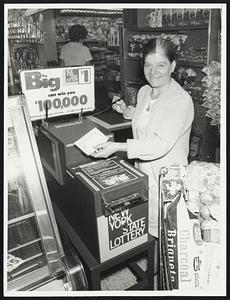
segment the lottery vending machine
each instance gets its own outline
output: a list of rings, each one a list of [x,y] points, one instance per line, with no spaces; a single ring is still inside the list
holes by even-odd
[[[74,142],[86,134],[89,130],[97,128],[109,138],[111,133],[85,117],[79,122],[49,121],[47,127],[40,130],[37,139],[40,155],[42,159],[50,194],[55,205],[65,218],[97,261],[101,263],[113,258],[148,241],[148,177],[143,173],[119,157],[99,160],[95,159],[90,156],[85,157],[81,151],[74,146]],[[69,114],[80,113],[94,110],[94,70],[92,66],[74,67],[21,71],[22,87],[27,99],[31,120],[45,119],[46,120],[56,116],[65,116]],[[59,218],[59,223],[63,225],[63,230],[68,234],[64,229],[63,221]]]
[[[68,219],[72,227],[79,235],[82,240],[93,255],[99,262],[104,262],[148,241],[148,180],[147,176],[122,159],[116,156],[108,159],[97,160],[83,165],[72,164],[66,169],[69,176],[69,182],[64,188],[63,194],[66,200],[60,199],[57,204],[62,212]]]

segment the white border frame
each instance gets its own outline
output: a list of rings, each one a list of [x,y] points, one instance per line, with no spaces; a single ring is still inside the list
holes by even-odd
[[[221,108],[221,146],[220,150],[221,164],[221,199],[223,199],[222,212],[224,217],[223,228],[223,236],[224,238],[221,256],[226,257],[226,185],[226,113],[226,32],[227,4],[223,3],[199,3],[178,3],[166,3],[158,4],[150,3],[146,4],[134,3],[106,3],[106,9],[127,8],[186,8],[197,8],[198,6],[201,8],[214,8],[222,10],[221,21],[222,30],[221,35],[222,40],[221,49],[222,73],[221,77],[222,81],[221,88],[221,99],[222,103]],[[23,297],[40,296],[67,296],[71,297],[76,296],[158,296],[187,296],[225,296],[227,284],[226,280],[226,265],[223,271],[223,275],[225,278],[221,291],[211,291],[213,292],[202,291],[190,293],[185,293],[185,291],[101,291],[67,292],[55,292],[51,291],[47,292],[11,292],[13,293],[5,292],[3,296],[19,296]],[[4,27],[5,31],[4,40],[4,72],[8,75],[7,59],[8,57],[7,24],[8,23],[7,14],[8,9],[61,9],[74,8],[105,9],[105,3],[100,4],[96,3],[85,4],[79,3],[72,4],[64,3],[52,3],[46,4],[40,3],[32,4],[26,3],[24,4],[4,4]],[[4,100],[5,104],[7,100],[8,76],[5,76],[4,85]],[[8,198],[7,197],[6,180],[7,176],[7,170],[4,164],[4,199]],[[7,157],[7,135],[4,133],[4,154],[5,152],[4,162]],[[4,120],[5,130],[7,127],[7,105],[4,106]],[[6,289],[6,277],[3,273],[4,287],[4,292]],[[4,204],[4,214],[8,213]],[[6,226],[4,226],[4,236],[6,236]],[[6,243],[4,243],[4,253],[6,253]],[[4,259],[4,269],[6,269],[6,262]]]

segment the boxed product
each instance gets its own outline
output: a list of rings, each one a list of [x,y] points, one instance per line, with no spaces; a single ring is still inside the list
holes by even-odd
[[[178,166],[176,171],[176,167],[162,168],[160,176],[160,188],[161,216],[160,231],[162,240],[161,245],[161,254],[163,273],[162,280],[164,289],[169,289],[196,291],[208,289],[218,288],[218,278],[220,278],[223,257],[217,257],[221,250],[221,244],[220,231],[222,219],[220,215],[220,168],[219,164],[198,161],[194,161],[187,167]]]
[[[219,164],[206,162],[192,161],[188,167],[188,168],[185,180],[185,185],[187,190],[188,196],[188,205],[194,212],[198,213],[201,227],[202,237],[205,242],[211,242],[220,243],[220,227],[221,222],[220,209],[220,168]]]
[[[172,26],[173,22],[172,24],[172,9],[163,9],[162,12],[162,23],[163,27]]]

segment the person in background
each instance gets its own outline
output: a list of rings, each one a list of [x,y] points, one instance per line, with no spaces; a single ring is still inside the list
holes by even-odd
[[[157,38],[149,40],[147,44],[143,47],[143,55],[144,73],[147,80],[148,84],[140,88],[137,97],[137,103],[136,107],[128,106],[121,100],[113,105],[113,109],[122,114],[128,119],[132,119],[132,123],[133,139],[129,139],[124,143],[109,142],[97,145],[95,151],[92,155],[96,158],[104,158],[113,154],[118,151],[126,151],[129,159],[135,159],[135,166],[148,175],[149,183],[149,233],[158,238],[158,180],[161,167],[175,164],[184,165],[188,164],[187,157],[189,153],[189,142],[191,127],[194,116],[194,109],[192,100],[190,96],[171,76],[174,71],[176,64],[176,53],[175,46],[170,40]]]
[[[85,46],[82,44],[83,40],[87,38],[88,33],[85,27],[81,25],[76,24],[76,25],[71,26],[69,30],[69,35],[70,41],[61,48],[60,58],[61,60],[61,66],[76,66],[87,65],[91,63],[92,57],[89,48]]]

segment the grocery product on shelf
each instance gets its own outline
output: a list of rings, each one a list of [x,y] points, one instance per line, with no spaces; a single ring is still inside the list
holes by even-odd
[[[75,24],[83,25],[88,30],[88,38],[82,43],[89,48],[93,59],[92,63],[93,63],[95,70],[95,82],[101,85],[106,84],[105,90],[109,93],[120,93],[120,60],[119,47],[120,41],[119,28],[122,23],[122,17],[113,17],[94,15],[96,16],[87,16],[87,12],[85,16],[69,15],[62,15],[56,16],[55,20],[57,49],[58,57],[63,44],[69,41],[68,33],[69,27]]]
[[[87,29],[88,33],[88,38],[90,39],[97,40],[108,41],[108,46],[119,46],[119,27],[122,23],[122,18],[115,18],[95,16],[96,17],[84,16],[59,16],[55,18],[56,27],[56,42],[63,42],[68,40],[68,33],[69,27],[75,24],[83,25]]]
[[[185,183],[189,195],[188,199],[188,206],[193,208],[199,216],[202,234],[202,237],[205,242],[211,242],[220,243],[220,229],[221,225],[220,208],[220,168],[219,164],[214,163],[200,162],[194,161],[189,164],[187,173]]]
[[[222,243],[221,231],[223,218],[221,215],[220,182],[220,165],[213,163],[194,161],[186,167],[180,166],[171,166],[162,168],[160,174],[160,223],[159,235],[161,238],[161,248],[160,252],[161,264],[161,284],[163,289],[196,290],[206,290],[218,289],[218,285],[215,281],[220,279],[223,268],[223,257],[218,257],[218,251],[220,251]]]
[[[44,43],[45,38],[45,34],[42,30],[43,18],[42,12],[36,15],[30,16],[26,16],[25,13],[26,10],[22,9],[10,9],[8,15],[8,38],[10,42],[17,43]]]
[[[162,12],[162,26],[165,27],[187,26],[191,25],[191,26],[195,25],[199,25],[206,24],[209,22],[209,16],[210,12],[209,9],[196,9],[190,8],[192,9],[163,9]]]
[[[133,57],[142,57],[142,51],[143,45],[150,39],[159,37],[158,38],[168,39],[172,41],[179,49],[183,43],[186,41],[187,37],[187,35],[181,34],[167,34],[163,33],[159,34],[154,34],[151,33],[147,34],[135,34],[130,36],[128,42],[128,56]]]

